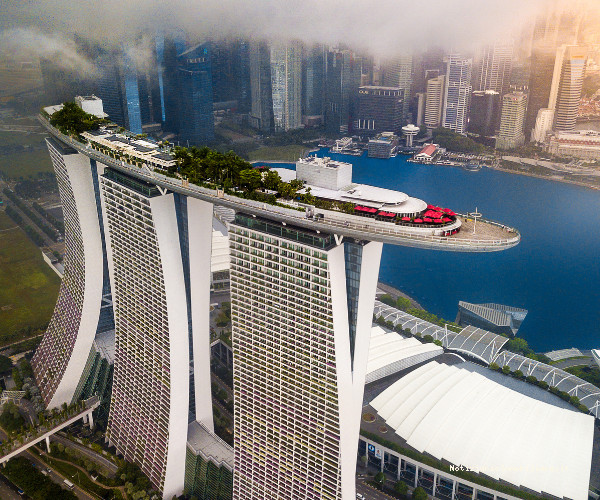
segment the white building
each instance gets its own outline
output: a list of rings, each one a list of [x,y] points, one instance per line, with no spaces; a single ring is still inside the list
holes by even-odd
[[[296,163],[296,178],[312,186],[320,187],[333,190],[339,190],[352,184],[352,164],[343,162],[335,161],[327,157],[322,158],[314,156],[299,159]]]
[[[531,136],[531,141],[534,142],[541,143],[545,142],[547,134],[552,131],[554,120],[554,110],[547,108],[543,108],[538,111],[538,114],[536,120],[535,127],[532,131]]]
[[[212,431],[213,427],[210,383],[209,326],[208,322],[213,208],[211,204],[162,191],[158,187],[111,169],[106,169],[101,179],[107,238],[107,249],[115,309],[115,360],[112,398],[107,433],[109,441],[128,460],[136,463],[166,498],[183,493],[188,422],[190,414]]]
[[[382,244],[374,242],[343,242],[333,235],[304,230],[280,223],[238,213],[235,222],[230,225],[231,264],[232,338],[234,355],[235,441],[234,498],[241,500],[280,500],[306,498],[355,499],[356,458],[372,316]]]
[[[600,368],[600,349],[595,349],[591,351],[592,353],[592,357],[594,360],[598,365]]]
[[[460,134],[467,133],[468,115],[470,107],[470,98],[472,90],[471,80],[472,72],[472,59],[466,58],[456,54],[450,54],[446,60],[447,67],[443,111],[442,126],[455,132]]]
[[[427,83],[427,87],[425,105],[424,122],[427,128],[431,130],[440,126],[441,122],[444,98],[445,86],[445,75],[441,75],[435,78],[431,78]]]
[[[91,114],[99,118],[105,118],[109,116],[103,111],[103,104],[102,100],[94,95],[91,96],[76,96],[75,99],[76,104],[84,111],[89,114]]]
[[[496,149],[512,149],[523,145],[525,140],[524,131],[524,124],[527,106],[527,95],[522,92],[514,92],[504,95],[502,101],[502,110],[500,128],[496,141]]]
[[[54,312],[42,341],[32,360],[32,366],[38,387],[48,408],[58,408],[64,403],[70,404],[84,368],[97,331],[102,303],[104,277],[103,260],[103,244],[99,216],[97,184],[97,168],[90,163],[89,158],[56,140],[50,138],[46,141],[58,183],[66,230],[65,239],[64,274]]]
[[[582,131],[562,132],[556,132],[548,136],[546,142],[546,150],[554,155],[565,156],[590,160],[596,160],[600,159],[600,133],[595,131],[587,130],[589,131],[581,130]]]

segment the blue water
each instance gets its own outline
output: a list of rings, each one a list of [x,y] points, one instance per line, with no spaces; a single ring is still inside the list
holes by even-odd
[[[600,192],[572,185],[496,171],[485,168],[478,172],[470,172],[454,167],[430,166],[408,163],[406,155],[386,160],[332,154],[323,149],[316,154],[353,163],[353,181],[402,191],[433,204],[451,208],[459,212],[473,211],[477,207],[484,217],[519,228],[523,241],[516,247],[507,251],[482,254],[466,254],[406,248],[388,245],[384,246],[380,274],[380,280],[398,288],[411,296],[430,312],[451,320],[456,318],[458,300],[477,303],[496,302],[525,308],[530,311],[518,333],[538,352],[570,347],[587,349],[600,347]]]

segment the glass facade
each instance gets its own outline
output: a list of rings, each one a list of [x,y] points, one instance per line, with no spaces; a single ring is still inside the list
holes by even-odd
[[[361,271],[362,252],[363,246],[361,243],[357,243],[345,242],[344,246],[346,281],[346,287],[349,329],[351,357],[352,363],[354,359],[354,352],[356,337],[357,316],[358,312],[359,295]]]
[[[188,447],[186,451],[186,455],[185,486],[184,490],[186,495],[194,496],[199,500],[232,500],[233,496],[233,474],[230,470],[223,466],[219,466],[211,461],[203,459],[200,455],[194,454]]]

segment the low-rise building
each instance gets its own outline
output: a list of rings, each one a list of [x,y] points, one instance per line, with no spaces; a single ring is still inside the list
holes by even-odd
[[[349,163],[334,161],[328,157],[321,158],[314,156],[299,159],[296,163],[296,178],[310,185],[327,189],[338,190],[343,188],[352,184],[352,165]]]
[[[387,159],[394,155],[396,151],[400,138],[391,132],[384,132],[369,140],[368,145],[368,156],[374,158],[380,158]]]
[[[590,160],[596,160],[600,159],[600,132],[588,130],[580,130],[582,131],[560,132],[556,132],[548,137],[546,144],[547,151],[558,156],[566,156]]]

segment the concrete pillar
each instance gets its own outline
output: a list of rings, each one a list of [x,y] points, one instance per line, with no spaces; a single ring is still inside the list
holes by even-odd
[[[84,414],[82,418],[83,422],[84,425],[88,423],[88,414]]]
[[[414,479],[413,487],[417,487],[419,478],[419,467],[420,466],[416,465],[415,476],[415,481]]]
[[[435,497],[437,486],[437,474],[434,469],[433,475],[434,473],[433,484],[433,496]]]
[[[45,440],[46,442],[47,452],[50,453],[51,453],[50,440],[49,436],[46,436]]]
[[[93,415],[91,410],[90,413],[88,415],[89,426],[92,431],[94,427]]]

